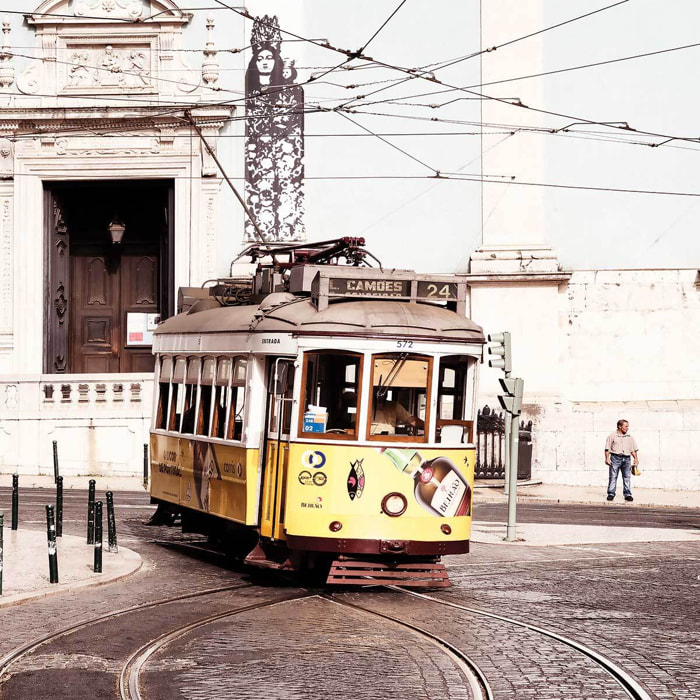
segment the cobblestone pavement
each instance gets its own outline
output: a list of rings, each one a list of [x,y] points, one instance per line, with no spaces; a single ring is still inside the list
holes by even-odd
[[[150,700],[172,700],[177,697],[201,700],[217,697],[257,700],[265,697],[292,700],[379,698],[440,698],[446,700],[471,700],[467,681],[451,657],[418,637],[412,632],[348,610],[323,599],[315,597],[239,616],[188,636],[171,645],[151,662],[143,682]]]
[[[542,547],[474,544],[472,554],[447,559],[453,587],[430,596],[496,613],[544,627],[592,647],[634,676],[654,698],[700,699],[700,675],[696,669],[700,651],[700,536],[698,542]],[[407,630],[314,597],[242,614],[202,628],[167,646],[144,667],[147,698],[319,698],[469,698],[465,680],[453,659]],[[296,583],[223,566],[219,560],[203,560],[155,542],[187,540],[177,529],[144,525],[151,512],[146,494],[115,494],[120,541],[144,557],[144,569],[126,581],[29,602],[0,610],[0,656],[34,639],[104,613],[189,592],[225,586],[246,586],[196,604],[179,603],[157,613],[126,616],[108,627],[96,627],[43,648],[19,662],[0,685],[0,699],[117,697],[116,678],[124,660],[157,632],[176,627],[185,619],[299,592]],[[485,671],[497,699],[618,698],[621,692],[592,662],[568,648],[530,631],[392,591],[366,589],[333,593],[358,604],[384,612],[438,633],[471,657]],[[66,503],[65,533],[83,535],[86,494],[73,492]],[[20,525],[41,528],[46,493],[23,494]],[[585,522],[592,516],[585,508],[567,512]],[[0,508],[9,513],[8,493],[0,490]],[[646,512],[652,519],[663,518],[654,511]]]

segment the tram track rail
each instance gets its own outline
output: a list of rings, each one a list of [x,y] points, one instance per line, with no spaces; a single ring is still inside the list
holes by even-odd
[[[169,644],[183,636],[200,628],[236,615],[311,597],[313,594],[309,592],[302,593],[274,600],[260,602],[211,615],[179,627],[161,635],[142,646],[128,658],[122,669],[119,678],[119,696],[121,700],[143,700],[140,688],[140,676],[150,657]]]
[[[357,604],[342,600],[332,595],[320,593],[320,597],[331,602],[390,622],[412,631],[450,657],[460,669],[467,680],[473,700],[494,700],[494,696],[485,674],[474,660],[458,648],[443,638],[423,628],[391,615],[375,611]],[[386,588],[396,588],[390,586]]]
[[[201,590],[135,605],[115,611],[111,611],[69,626],[38,638],[16,648],[0,659],[0,682],[1,684],[9,669],[22,658],[35,651],[42,646],[66,636],[88,628],[94,625],[136,612],[142,612],[181,601],[238,590],[245,588],[254,588],[251,584],[246,583]]]
[[[483,617],[523,628],[541,635],[567,646],[585,656],[592,661],[617,683],[630,700],[655,700],[633,677],[618,665],[606,657],[587,646],[570,638],[542,627],[530,624],[513,618],[439,599],[429,595],[412,591],[396,586],[385,586],[385,588],[444,606],[464,611],[479,617]]]

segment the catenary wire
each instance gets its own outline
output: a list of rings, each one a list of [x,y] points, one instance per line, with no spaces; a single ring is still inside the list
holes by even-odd
[[[546,32],[580,20],[626,3],[630,0],[622,0],[588,13],[583,14],[556,24],[547,27],[532,33],[526,34],[495,46],[468,54],[462,57],[446,62],[438,68],[434,68],[433,71],[446,68],[496,50],[516,43]],[[406,82],[414,79],[418,76],[409,76],[400,82]],[[369,94],[377,94],[387,87]]]
[[[584,64],[548,71],[470,85],[458,89],[469,89],[512,82],[539,77],[574,71],[632,60],[694,48],[700,47],[700,42],[648,52],[591,63]],[[451,104],[460,99],[483,99],[481,98],[459,98],[438,104],[428,104],[401,102],[397,102],[395,97],[386,99],[367,102],[360,102],[352,107],[369,106],[380,104],[399,104],[403,105],[429,107],[435,109]],[[455,92],[454,87],[444,90],[432,91],[403,96],[399,99],[404,100],[437,95],[449,94]]]
[[[403,6],[407,0],[402,0],[401,2],[394,10],[391,14],[369,39],[362,46],[359,50],[362,51],[366,50],[367,47],[378,35],[387,25]]]
[[[677,136],[633,128],[625,121],[620,120],[610,121],[597,120],[570,114],[528,105],[519,100],[513,101],[453,85],[440,80],[433,75],[429,75],[411,68],[394,65],[365,55],[359,52],[341,48],[331,45],[329,41],[319,42],[307,39],[310,44],[343,54],[353,59],[361,60],[394,70],[456,90],[508,106],[526,110],[539,114],[552,116],[570,121],[574,124],[584,124],[606,126],[613,129],[622,130],[663,139],[685,141],[695,143],[700,142],[700,137]],[[232,7],[221,0],[215,0],[218,4],[248,19],[254,19],[247,11]],[[306,38],[287,30],[279,28],[281,32],[299,39]],[[630,0],[622,0],[615,5],[626,3]]]

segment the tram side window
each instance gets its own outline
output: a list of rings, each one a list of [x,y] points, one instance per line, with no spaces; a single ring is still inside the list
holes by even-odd
[[[243,358],[220,357],[217,362],[216,377],[213,389],[213,407],[211,435],[218,438],[240,441],[242,437],[243,413],[245,402],[245,382],[247,361]]]
[[[172,383],[172,395],[167,429],[171,431],[179,431],[185,403],[185,393],[186,387],[184,383],[185,379],[186,367],[187,362],[185,358],[177,358],[175,361]]]
[[[168,410],[170,390],[170,385],[173,361],[171,357],[163,357],[161,361],[159,376],[158,391],[158,397],[154,429],[167,429],[168,419]]]
[[[247,365],[247,360],[244,358],[236,358],[233,368],[233,372],[230,401],[231,407],[228,424],[226,437],[230,440],[239,441],[242,439],[243,414],[245,403],[245,384]]]
[[[330,351],[306,352],[304,365],[305,389],[304,412],[301,418],[300,434],[321,433],[342,436],[357,436],[357,428],[359,385],[361,375],[362,356],[358,354],[344,353]]]
[[[200,361],[198,358],[190,358],[187,365],[187,372],[185,382],[184,400],[182,424],[181,433],[194,433],[197,395],[197,391],[199,379]]]
[[[372,395],[369,409],[370,439],[394,439],[399,436],[417,441],[425,441],[425,424],[427,420],[427,401],[432,362],[432,358],[404,353],[393,353],[372,356]]]
[[[212,405],[213,385],[216,373],[216,360],[213,358],[205,358],[202,364],[202,371],[200,385],[200,395],[199,408],[197,416],[196,434],[208,436],[210,432]]]
[[[471,422],[464,420],[465,414],[465,391],[467,383],[468,369],[468,358],[464,356],[449,356],[441,358],[440,362],[438,380],[438,414],[437,419],[438,441],[455,443],[468,442],[471,438]]]

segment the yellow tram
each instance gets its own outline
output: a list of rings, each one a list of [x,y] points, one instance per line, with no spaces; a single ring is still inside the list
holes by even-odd
[[[249,563],[282,568],[312,569],[325,566],[328,583],[366,583],[390,578],[403,584],[448,585],[440,555],[468,552],[475,453],[474,440],[477,381],[484,341],[482,329],[465,317],[466,284],[457,277],[362,266],[365,255],[362,239],[342,239],[315,245],[279,247],[255,246],[245,252],[255,260],[271,261],[259,265],[250,290],[234,279],[221,281],[187,311],[163,322],[154,333],[153,351],[157,356],[153,419],[150,443],[152,500],[181,514],[184,528],[204,532],[220,540]]]

